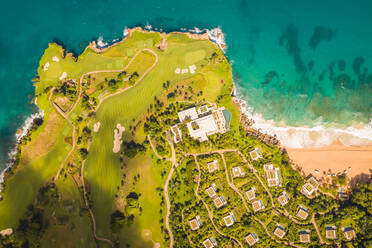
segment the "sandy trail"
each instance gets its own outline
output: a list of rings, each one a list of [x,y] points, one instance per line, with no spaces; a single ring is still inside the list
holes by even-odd
[[[50,90],[49,101],[50,105],[54,107],[61,115],[66,121],[70,123],[73,129],[72,138],[73,144],[72,148],[69,153],[61,164],[59,169],[56,175],[54,180],[57,180],[62,169],[65,163],[75,149],[76,144],[75,139],[75,127],[72,121],[68,118],[69,114],[73,111],[79,102],[81,98],[82,94],[82,82],[85,75],[87,75],[102,72],[120,72],[125,70],[139,54],[143,51],[148,51],[155,55],[156,59],[153,65],[138,79],[136,84],[138,83],[154,68],[158,61],[158,57],[156,53],[150,49],[145,48],[137,52],[135,56],[128,63],[125,68],[118,70],[107,70],[93,71],[83,74],[80,79],[80,85],[79,94],[78,98],[75,103],[67,114],[63,113],[60,109],[53,104],[51,100],[54,91],[54,87]],[[110,244],[111,247],[114,247],[112,241],[104,238],[102,238],[96,235],[96,227],[95,220],[93,212],[89,206],[86,197],[84,182],[84,169],[85,159],[82,163],[81,172],[81,179],[83,183],[84,193],[84,199],[89,210],[93,223],[93,231],[95,239],[98,240],[104,241]],[[121,94],[122,93],[134,86],[130,86],[132,87],[125,88],[103,98],[100,102],[96,108],[96,112],[104,100],[115,95]],[[47,61],[47,67],[45,71],[48,69],[49,63]]]

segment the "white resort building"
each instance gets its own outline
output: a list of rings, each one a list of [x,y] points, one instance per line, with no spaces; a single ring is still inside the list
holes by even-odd
[[[197,109],[194,107],[183,110],[178,113],[179,121],[182,123],[186,122],[187,128],[191,137],[200,141],[201,142],[208,140],[208,136],[217,133],[225,133],[228,129],[229,124],[230,120],[230,113],[223,107],[219,108],[215,107],[208,107],[207,105],[203,105]],[[174,126],[170,129],[175,137],[176,134],[172,130]],[[179,141],[182,137],[176,139]]]
[[[256,212],[260,210],[265,209],[265,207],[262,201],[263,200],[256,200],[252,202],[252,206],[254,210],[254,212]]]
[[[299,233],[299,238],[301,243],[306,243],[310,242],[310,230],[308,229],[304,230],[301,230]]]
[[[347,240],[351,240],[355,238],[356,236],[355,230],[349,226],[341,228],[342,232],[343,230],[344,235]]]
[[[277,186],[281,186],[281,182],[279,169],[280,168],[276,167],[274,169],[273,164],[266,164],[268,165],[264,165],[264,170],[266,174],[268,185],[270,187]]]
[[[215,196],[213,200],[214,203],[217,209],[218,209],[228,204],[227,203],[227,202],[223,196]]]
[[[296,215],[296,216],[302,219],[303,220],[305,220],[308,216],[309,215],[308,210],[307,208],[301,205],[300,204],[299,209]]]
[[[288,194],[284,191],[282,193],[277,199],[282,206],[284,206],[288,203],[289,199],[289,198]]]
[[[216,246],[217,246],[217,244],[214,238],[212,237],[210,238],[208,238],[203,241],[203,244],[205,248],[212,248]]]
[[[231,213],[230,211],[229,215],[225,216],[223,219],[225,223],[226,226],[228,227],[234,224],[235,220],[235,217],[232,211]]]
[[[232,170],[232,174],[233,178],[240,177],[244,177],[245,175],[245,174],[239,166],[235,166],[237,167],[234,167],[230,170]]]
[[[179,129],[177,125],[175,125],[170,128],[171,132],[173,135],[173,137],[174,143],[178,143],[178,142],[182,141],[182,133],[180,129]]]
[[[181,123],[182,123],[187,120],[194,120],[198,118],[198,114],[197,113],[195,107],[191,107],[193,108],[186,109],[182,111],[178,112],[178,116]]]
[[[318,181],[313,177],[310,177],[304,185],[302,189],[302,191],[305,195],[309,197],[318,189],[319,185]]]
[[[199,216],[196,216],[195,218],[189,221],[189,224],[192,230],[196,230],[200,228],[199,227],[203,224],[202,223]]]
[[[250,152],[249,153],[251,157],[251,159],[255,161],[256,160],[261,159],[259,158],[263,158],[263,157],[259,149],[256,147],[255,149]]]
[[[216,196],[215,185],[216,184],[212,184],[212,186],[211,186],[205,190],[208,196],[212,198]]]
[[[246,195],[249,201],[251,201],[255,199],[256,198],[255,191],[255,187],[252,187],[251,189],[245,192]]]
[[[245,237],[246,242],[250,245],[248,246],[252,246],[259,241],[259,239],[255,233],[251,233]]]
[[[276,227],[274,231],[274,235],[281,239],[282,238],[283,238],[286,233],[285,227],[282,225],[278,223],[277,222]]]
[[[213,161],[208,163],[207,164],[209,173],[213,173],[214,171],[218,170],[218,164],[217,166],[218,161],[216,160]]]
[[[328,239],[336,239],[336,226],[334,225],[328,225],[325,227],[326,237]]]

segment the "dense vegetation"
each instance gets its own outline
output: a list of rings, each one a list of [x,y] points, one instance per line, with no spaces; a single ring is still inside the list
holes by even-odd
[[[178,165],[168,185],[170,201],[170,225],[173,232],[176,247],[202,247],[203,240],[213,237],[219,247],[236,247],[238,242],[246,246],[245,236],[254,231],[260,240],[256,247],[273,247],[291,244],[312,247],[321,247],[318,237],[310,220],[313,215],[324,239],[324,226],[331,223],[337,226],[338,240],[328,242],[330,247],[339,244],[346,246],[371,247],[371,184],[359,184],[347,200],[341,201],[320,192],[313,198],[307,198],[300,191],[306,179],[293,167],[284,149],[256,138],[240,122],[240,113],[231,96],[232,88],[231,68],[222,52],[209,41],[192,39],[184,34],[172,34],[167,36],[168,48],[164,50],[159,49],[160,40],[165,38],[158,33],[135,32],[125,41],[99,54],[88,48],[76,59],[69,55],[64,55],[63,49],[55,44],[50,45],[41,59],[36,82],[36,94],[39,106],[45,111],[45,119],[35,119],[33,127],[21,143],[13,169],[7,175],[7,182],[0,207],[0,230],[12,226],[14,233],[9,236],[0,236],[0,247],[76,247],[145,247],[153,247],[156,242],[162,247],[169,246],[170,236],[165,226],[166,206],[164,186],[171,168],[172,149],[169,128],[178,123],[183,135],[183,141],[174,145]],[[190,137],[185,124],[179,124],[177,112],[185,108],[215,103],[228,109],[232,116],[229,132],[210,136],[208,142],[200,142]],[[262,166],[270,162],[280,168],[282,187],[268,187]],[[228,205],[216,210],[212,200],[204,191],[215,182],[217,194],[225,196]],[[265,209],[255,212],[243,194],[253,186],[256,190],[256,197],[263,202]],[[120,152],[113,153],[113,131],[119,123],[125,127]],[[267,235],[275,229],[276,223],[282,224],[286,229],[286,236],[280,241]],[[357,232],[357,239],[346,242],[340,228],[349,225]],[[301,229],[310,229],[312,243],[299,244],[298,234]],[[198,69],[195,74],[175,74],[175,68],[187,67],[194,63]],[[309,216],[305,221],[295,217],[300,204],[309,208]],[[247,176],[232,179],[230,169],[235,166],[241,166]],[[224,225],[222,218],[233,211],[237,222],[229,228]],[[275,200],[284,189],[290,197],[289,203],[283,207]],[[256,147],[262,151],[263,158],[257,161],[250,160],[249,152]],[[200,216],[202,224],[198,230],[192,231],[187,221]],[[217,159],[219,168],[215,174],[209,174],[205,164]],[[42,67],[55,56],[59,58],[60,64],[52,63],[47,71]],[[220,153],[212,152],[221,149],[235,149],[235,151]],[[335,185],[345,184],[345,178],[339,177]],[[335,190],[329,190],[324,184],[321,189],[334,194]],[[61,72],[67,72],[67,79],[60,79]],[[290,214],[297,222],[293,221],[282,213]],[[81,92],[81,98],[74,109],[74,104]],[[203,153],[198,157],[185,154]],[[97,70],[107,70],[100,73],[90,73]],[[214,211],[212,219],[207,209]],[[152,49],[151,53],[143,48]],[[144,75],[154,65],[153,69]]]

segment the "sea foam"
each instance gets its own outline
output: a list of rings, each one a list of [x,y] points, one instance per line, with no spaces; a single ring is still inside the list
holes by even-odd
[[[260,113],[254,113],[253,108],[247,105],[246,101],[239,99],[238,102],[240,106],[242,113],[246,115],[250,119],[254,120],[253,128],[269,135],[276,136],[283,146],[290,148],[305,148],[326,146],[338,141],[347,146],[356,145],[367,145],[372,144],[372,118],[369,124],[358,124],[349,126],[344,128],[340,128],[333,126],[330,124],[326,126],[320,123],[312,127],[302,127],[286,126],[285,124],[277,123],[272,120],[265,120]]]
[[[21,130],[16,132],[15,137],[16,141],[14,147],[10,151],[8,154],[8,161],[10,161],[6,164],[6,168],[1,172],[0,177],[0,192],[2,192],[2,184],[4,181],[4,173],[9,170],[12,166],[14,162],[16,154],[17,154],[18,146],[21,141],[23,137],[25,137],[32,126],[34,120],[39,118],[43,118],[44,116],[44,112],[43,110],[39,108],[37,112],[32,114],[26,118],[23,124],[19,130]],[[34,103],[37,107],[37,100],[36,98]]]
[[[109,44],[106,42],[104,42],[103,36],[99,36],[99,38],[97,40],[97,47],[99,48],[103,48],[107,46]]]

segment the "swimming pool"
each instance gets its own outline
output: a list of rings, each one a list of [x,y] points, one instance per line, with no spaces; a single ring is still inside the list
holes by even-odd
[[[226,129],[229,129],[229,126],[231,118],[231,113],[226,109],[224,109],[223,112],[226,122]]]

